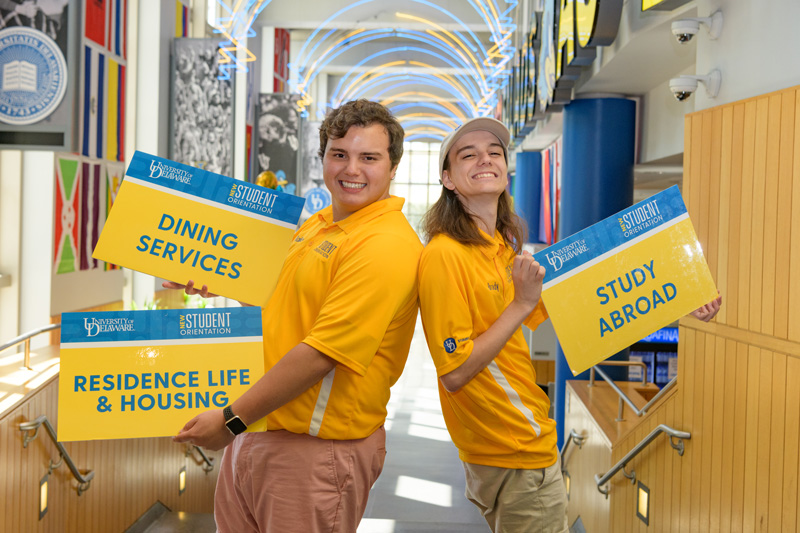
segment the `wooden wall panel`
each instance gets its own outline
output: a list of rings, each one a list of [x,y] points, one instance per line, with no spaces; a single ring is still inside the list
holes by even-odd
[[[748,214],[753,213],[753,165],[755,144],[756,101],[748,101],[744,106],[741,191],[742,199],[740,211],[741,215],[739,269],[739,283],[737,293],[739,305],[738,327],[745,329],[749,328],[750,320],[751,264],[752,255],[748,252],[752,252],[752,221]],[[685,181],[691,181],[691,175],[688,179],[684,177]]]
[[[743,166],[744,114],[745,108],[743,104],[733,106],[733,118],[731,136],[730,169],[730,200],[729,233],[728,280],[727,285],[718,285],[723,294],[724,310],[716,321],[734,326],[738,325],[739,317],[738,308],[739,310],[741,296],[738,289],[741,281],[740,270],[741,230],[744,211],[742,209],[743,193],[742,172]],[[749,192],[743,194],[750,196]]]
[[[572,429],[586,437],[583,447],[571,446],[564,465],[570,476],[571,486],[569,508],[569,523],[572,524],[579,515],[587,531],[609,531],[610,500],[607,499],[597,490],[593,475],[608,471],[611,466],[611,449],[610,444],[586,408],[567,385],[567,402],[568,410],[565,414],[565,428],[567,436]]]
[[[788,316],[789,312],[789,299],[784,297],[789,291],[790,262],[791,222],[792,194],[792,168],[794,157],[792,150],[794,146],[795,110],[795,92],[786,92],[781,94],[780,136],[777,144],[779,148],[777,178],[776,238],[775,269],[775,287],[774,336],[787,340],[789,324]]]
[[[646,527],[634,517],[635,487],[619,475],[611,484],[611,531],[749,532],[800,531],[800,350],[800,126],[800,88],[793,88],[689,115],[685,119],[684,196],[711,271],[723,295],[723,311],[709,325],[689,318],[680,321],[679,380],[675,393],[649,413],[633,431],[612,447],[612,463],[619,459],[660,423],[692,433],[681,458],[664,442],[655,442],[629,465],[651,492],[651,528]]]
[[[763,255],[764,247],[765,191],[765,173],[767,145],[768,99],[758,99],[756,105],[753,173],[753,202],[749,217],[751,224],[750,273],[750,282],[751,288],[749,302],[750,313],[749,328],[754,331],[761,331],[762,317],[762,304],[764,277]]]
[[[50,458],[57,460],[58,452],[43,427],[35,440],[24,449],[22,434],[18,428],[18,424],[45,414],[57,430],[58,381],[53,379],[20,405],[0,420],[0,498],[5,502],[4,513],[0,515],[0,532],[33,532],[60,533],[64,531],[99,532],[120,532],[127,528],[158,500],[174,511],[213,513],[213,494],[222,452],[207,452],[217,462],[214,470],[206,475],[197,460],[198,456],[185,456],[186,447],[172,442],[169,438],[79,442],[64,443],[77,467],[96,471],[89,490],[79,496],[75,489],[77,483],[64,463],[50,475],[49,509],[42,521],[38,520],[38,483],[47,471]],[[179,495],[178,472],[183,465],[187,469],[187,489]]]
[[[795,113],[793,159],[791,217],[790,264],[790,283],[787,301],[796,303],[789,306],[788,323],[793,325],[789,330],[788,335],[790,340],[800,342],[800,329],[795,325],[800,324],[800,306],[795,304],[800,301],[800,111]],[[795,109],[800,110],[800,89],[795,92]]]
[[[764,201],[765,205],[764,214],[763,248],[762,309],[763,309],[761,331],[766,334],[774,335],[775,279],[775,263],[777,242],[776,237],[777,231],[778,175],[779,150],[780,146],[781,94],[772,95],[768,100],[766,147],[766,156],[764,178]]]
[[[800,381],[800,359],[789,357],[786,362],[786,383],[787,383],[785,404],[786,408],[785,417],[785,432],[783,446],[785,450],[800,450],[800,389],[797,385]],[[788,453],[785,455],[784,470],[785,474],[783,492],[780,496],[782,508],[782,522],[786,529],[790,529],[792,524],[798,524],[798,508],[797,504],[799,495],[798,488],[799,462],[797,453]]]
[[[726,107],[720,111],[721,117],[721,128],[718,171],[719,179],[717,239],[719,244],[716,273],[712,273],[720,290],[725,290],[728,294],[728,276],[730,239],[731,191],[731,180],[730,180],[732,161],[731,161],[733,111],[733,107]],[[725,322],[727,320],[728,304],[719,311],[718,320]]]

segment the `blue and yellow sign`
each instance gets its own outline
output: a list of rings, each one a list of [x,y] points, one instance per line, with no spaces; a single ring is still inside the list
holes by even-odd
[[[90,440],[174,436],[194,416],[210,409],[221,409],[233,402],[264,374],[260,307],[254,307],[83,313],[66,313],[62,315],[58,415],[59,441]],[[265,431],[265,419],[249,426],[248,431]]]
[[[272,293],[305,202],[303,198],[247,183],[137,151],[134,155],[93,254],[95,258],[180,283],[193,280],[196,286],[208,285],[209,291],[255,305],[264,305]]]
[[[542,297],[569,365],[574,374],[578,374],[717,297],[717,291],[677,186],[674,186],[587,228],[535,254],[536,260],[546,268]]]

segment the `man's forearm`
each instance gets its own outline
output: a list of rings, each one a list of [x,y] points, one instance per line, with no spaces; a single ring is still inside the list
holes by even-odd
[[[262,418],[295,398],[318,382],[336,366],[336,362],[311,346],[300,343],[293,348],[273,367],[239,398],[231,406],[234,413],[249,425]]]

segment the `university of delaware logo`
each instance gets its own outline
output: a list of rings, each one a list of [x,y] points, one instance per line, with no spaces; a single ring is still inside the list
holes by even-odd
[[[191,184],[192,174],[186,170],[161,163],[160,161],[153,160],[150,164],[150,173],[149,177],[153,179],[163,178],[172,180],[187,184]]]
[[[450,338],[446,339],[443,344],[444,348],[447,353],[453,353],[456,349],[457,346],[454,338]]]
[[[580,239],[552,252],[548,252],[545,254],[548,262],[553,268],[553,272],[557,272],[563,267],[566,262],[587,252],[588,252],[585,239]]]
[[[87,331],[87,337],[93,337],[102,332],[134,332],[134,323],[133,319],[121,318],[97,319],[99,318],[84,318],[84,327]]]
[[[29,125],[40,121],[52,114],[62,101],[67,87],[68,76],[66,62],[58,45],[45,33],[30,28],[20,27],[11,27],[0,31],[0,121],[14,125]]]

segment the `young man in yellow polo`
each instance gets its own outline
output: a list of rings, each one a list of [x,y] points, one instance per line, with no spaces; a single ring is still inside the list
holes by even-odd
[[[382,470],[385,453],[384,421],[391,388],[405,366],[417,314],[417,263],[423,246],[401,212],[403,199],[389,196],[389,188],[402,154],[404,132],[395,118],[380,104],[362,100],[350,102],[331,112],[320,127],[320,149],[325,183],[332,196],[332,205],[311,217],[298,229],[273,294],[262,313],[266,374],[228,408],[204,413],[190,420],[174,440],[219,449],[226,446],[215,498],[215,520],[221,533],[272,532],[276,533],[355,532],[365,509],[369,490]],[[267,416],[268,432],[242,433],[247,425]],[[196,291],[187,283],[187,293]]]

